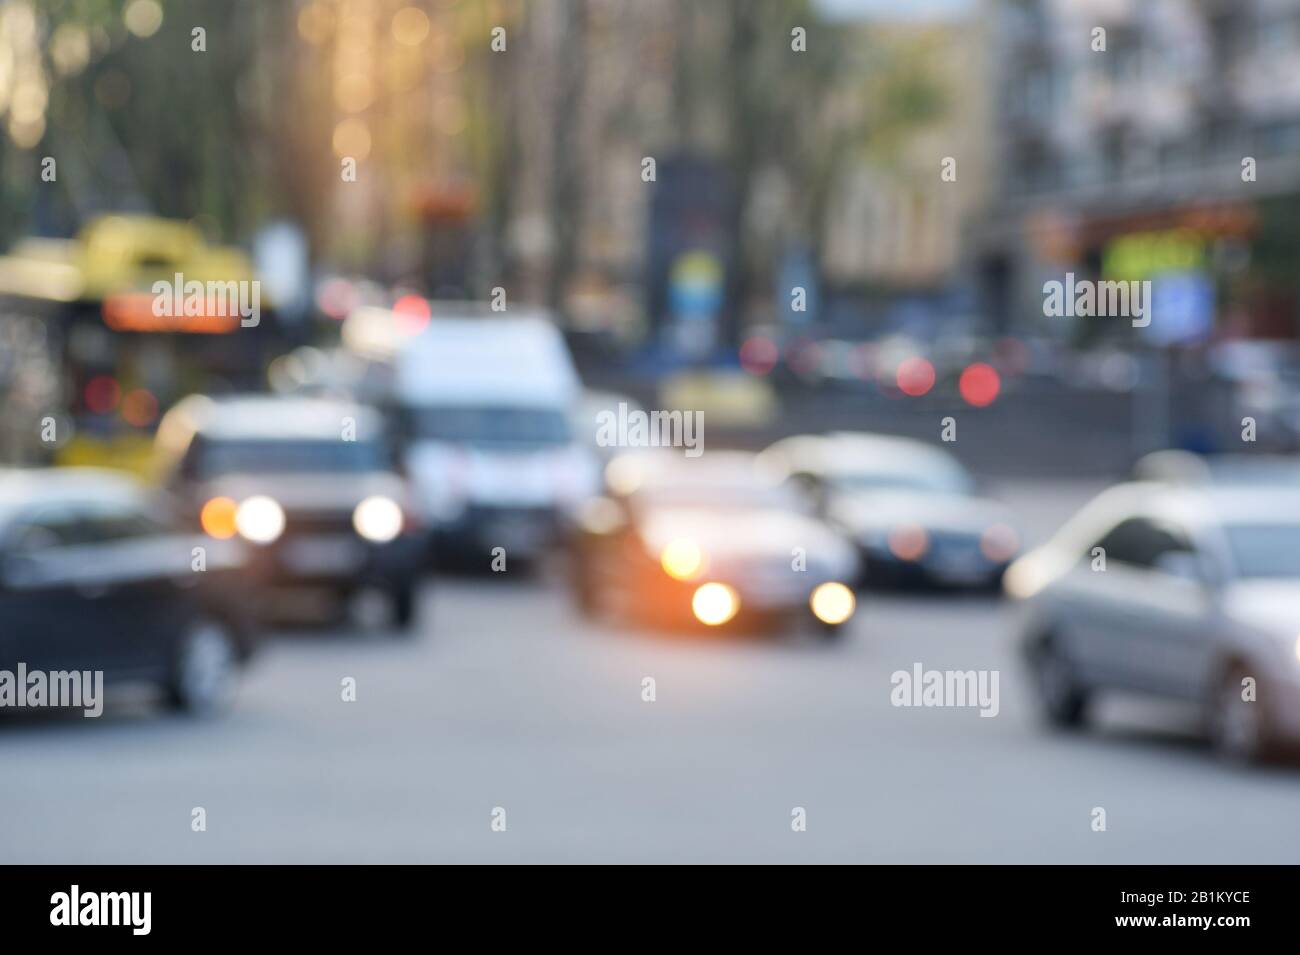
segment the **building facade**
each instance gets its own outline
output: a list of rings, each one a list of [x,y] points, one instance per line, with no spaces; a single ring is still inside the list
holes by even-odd
[[[994,122],[993,199],[978,231],[978,267],[985,293],[985,309],[1003,330],[1043,328],[1043,283],[1070,271],[1080,278],[1154,280],[1175,276],[1197,292],[1183,305],[1210,317],[1211,327],[1198,336],[1295,337],[1300,296],[1300,105],[1300,3],[1295,0],[996,0],[989,5]],[[1190,316],[1186,329],[1202,324]]]

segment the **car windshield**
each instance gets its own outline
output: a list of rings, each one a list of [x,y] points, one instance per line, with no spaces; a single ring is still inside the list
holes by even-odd
[[[1249,524],[1228,525],[1225,529],[1238,577],[1246,578],[1300,577],[1300,523],[1285,523],[1273,524],[1253,523]]]
[[[384,446],[378,441],[308,440],[261,440],[219,440],[205,443],[199,456],[198,469],[202,477],[208,478],[234,473],[363,473],[388,469]]]
[[[563,445],[571,440],[570,422],[562,410],[549,408],[472,406],[447,406],[416,409],[412,412],[414,436],[421,439],[471,445],[516,445],[539,446]]]

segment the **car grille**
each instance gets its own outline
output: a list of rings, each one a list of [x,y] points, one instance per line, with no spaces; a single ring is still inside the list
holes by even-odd
[[[978,536],[965,533],[942,532],[930,534],[930,555],[951,560],[973,560],[983,557]]]
[[[330,534],[349,533],[353,531],[350,512],[307,513],[299,512],[286,512],[285,535],[316,534]]]

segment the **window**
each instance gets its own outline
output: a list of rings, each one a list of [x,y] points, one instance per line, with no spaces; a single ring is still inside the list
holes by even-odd
[[[51,548],[80,545],[89,542],[89,529],[80,512],[70,505],[43,508],[31,517],[20,521],[11,532],[8,542],[8,550],[14,555],[33,556]]]
[[[1292,523],[1270,524],[1239,524],[1226,526],[1225,530],[1237,575],[1244,578],[1300,578],[1300,524]]]
[[[164,520],[151,514],[125,504],[99,504],[88,507],[84,518],[87,543],[108,543],[124,540],[154,537],[168,534],[170,530]]]
[[[28,518],[18,521],[7,538],[6,548],[11,554],[31,557],[53,548],[86,546],[123,540],[152,537],[171,533],[168,520],[169,506],[165,500],[142,502],[137,506],[130,502],[69,502],[41,507]]]
[[[355,441],[323,439],[299,439],[281,440],[259,439],[206,439],[194,442],[186,459],[186,477],[200,479],[217,477],[233,473],[270,474],[304,473],[319,474],[358,474],[387,470],[391,465],[387,448],[378,440]]]
[[[1145,518],[1130,518],[1120,523],[1103,537],[1096,545],[1104,549],[1107,561],[1142,568],[1153,568],[1162,555],[1173,552],[1192,553],[1192,547],[1182,534],[1172,529]]]
[[[411,410],[410,426],[417,439],[482,446],[507,445],[538,447],[564,445],[572,439],[570,422],[562,410],[544,407],[477,406],[432,406]]]

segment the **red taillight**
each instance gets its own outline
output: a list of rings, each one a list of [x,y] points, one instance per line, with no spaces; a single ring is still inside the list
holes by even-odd
[[[964,400],[976,407],[984,407],[992,403],[1000,392],[1000,377],[997,371],[988,364],[980,363],[972,363],[962,373],[959,380],[959,390]]]

